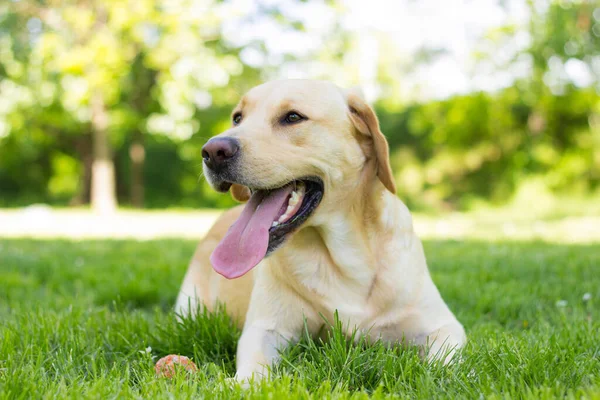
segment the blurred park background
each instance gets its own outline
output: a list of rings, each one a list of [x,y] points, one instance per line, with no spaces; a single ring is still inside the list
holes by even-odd
[[[213,192],[202,178],[200,149],[207,139],[230,126],[229,113],[241,94],[263,81],[281,78],[313,78],[330,80],[342,86],[360,85],[376,109],[388,140],[400,198],[416,211],[432,215],[502,208],[506,216],[543,214],[547,217],[600,216],[600,4],[594,0],[192,0],[5,0],[0,3],[0,206],[5,210],[0,225],[20,225],[12,210],[41,203],[55,208],[78,207],[73,215],[104,216],[135,208],[181,210],[219,209],[233,205],[230,197]],[[587,228],[563,228],[583,235],[596,229],[599,219],[587,220]]]

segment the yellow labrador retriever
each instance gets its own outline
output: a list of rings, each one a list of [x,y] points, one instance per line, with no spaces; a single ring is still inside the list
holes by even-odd
[[[322,81],[286,80],[266,83],[248,91],[233,112],[231,128],[208,141],[202,151],[205,175],[212,187],[222,193],[230,190],[235,199],[248,202],[223,214],[200,244],[190,264],[177,300],[176,311],[184,315],[201,304],[211,310],[220,302],[243,330],[238,346],[236,377],[241,380],[264,375],[268,366],[278,358],[278,350],[301,335],[305,320],[311,333],[317,334],[324,325],[324,318],[331,321],[336,311],[350,333],[355,328],[375,339],[421,345],[427,349],[430,359],[443,354],[443,361],[448,362],[453,351],[463,345],[466,339],[463,328],[442,299],[429,274],[421,242],[414,233],[410,211],[395,195],[396,189],[388,157],[388,144],[380,129],[376,115],[359,94]]]

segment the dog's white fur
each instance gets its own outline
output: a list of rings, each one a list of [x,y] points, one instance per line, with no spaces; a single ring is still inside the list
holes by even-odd
[[[241,380],[264,375],[268,366],[278,359],[278,351],[288,343],[298,340],[306,321],[309,332],[316,335],[324,325],[324,318],[332,322],[336,311],[349,333],[356,329],[374,339],[380,338],[391,343],[403,342],[423,346],[430,358],[448,362],[456,349],[462,347],[466,340],[463,328],[442,299],[429,274],[421,242],[415,235],[409,210],[395,195],[395,186],[389,165],[387,144],[372,110],[356,92],[345,91],[327,82],[291,80],[271,82],[252,89],[235,109],[243,114],[242,122],[220,135],[237,137],[242,143],[241,175],[244,185],[263,188],[280,186],[296,178],[315,175],[324,181],[324,196],[320,205],[306,223],[279,248],[243,277],[229,281],[213,271],[209,259],[210,254],[241,211],[241,206],[224,213],[200,244],[190,264],[177,300],[176,311],[184,315],[200,304],[212,311],[221,302],[243,331],[238,345],[236,377]],[[280,115],[290,110],[302,112],[308,120],[290,127],[277,124]],[[234,185],[231,192],[237,199],[247,199],[248,193],[244,186]]]

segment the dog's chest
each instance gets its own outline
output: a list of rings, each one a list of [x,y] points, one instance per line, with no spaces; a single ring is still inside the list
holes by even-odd
[[[361,254],[353,254],[350,248],[347,253],[344,268],[335,263],[330,253],[317,242],[312,241],[311,246],[301,246],[295,241],[293,251],[287,251],[283,247],[277,256],[277,264],[272,266],[281,270],[280,277],[285,280],[288,286],[292,288],[312,307],[314,311],[333,323],[336,312],[341,322],[350,327],[364,327],[371,326],[376,317],[393,302],[395,293],[389,290],[387,283],[377,276],[377,270],[368,265],[366,260],[361,259]]]

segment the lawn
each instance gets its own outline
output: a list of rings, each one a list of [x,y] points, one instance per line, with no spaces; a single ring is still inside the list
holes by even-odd
[[[100,240],[87,241],[2,239],[0,243],[0,394],[2,398],[204,398],[358,398],[395,396],[401,398],[546,398],[563,397],[600,399],[600,245],[566,245],[537,242],[428,241],[424,242],[432,275],[442,294],[466,328],[469,340],[461,363],[446,368],[422,363],[414,349],[387,348],[382,345],[348,344],[335,328],[330,340],[317,343],[307,339],[285,352],[283,362],[273,370],[273,379],[243,390],[225,380],[233,375],[236,340],[239,335],[222,312],[177,324],[171,309],[195,241],[163,240],[141,242]],[[154,359],[172,353],[187,355],[198,364],[200,372],[188,378],[183,373],[171,380],[156,378],[153,371]]]

